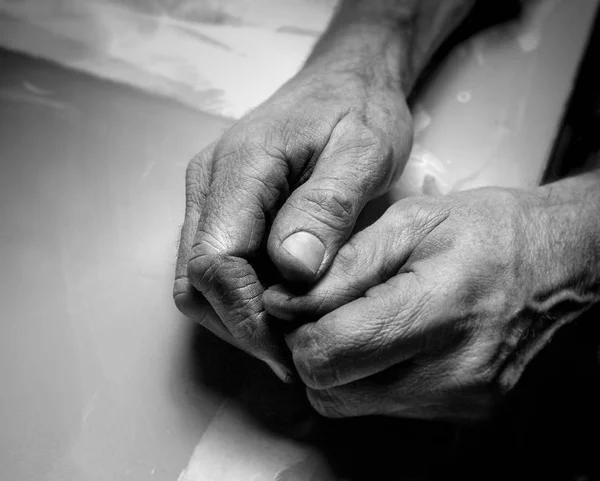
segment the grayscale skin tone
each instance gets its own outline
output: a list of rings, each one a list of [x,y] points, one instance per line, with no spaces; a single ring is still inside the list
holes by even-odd
[[[289,381],[297,373],[306,386],[309,400],[322,415],[339,417],[376,414],[429,418],[470,419],[485,417],[497,399],[514,385],[523,369],[556,330],[597,301],[599,268],[599,174],[593,172],[528,191],[494,188],[474,190],[438,197],[416,197],[397,202],[372,226],[351,237],[357,217],[366,203],[386,191],[401,173],[412,145],[412,118],[405,99],[432,53],[467,15],[475,2],[459,0],[342,0],[329,27],[298,74],[189,163],[186,181],[186,209],[177,264],[173,299],[180,310],[222,338],[267,363],[282,380]],[[283,285],[276,286],[261,272],[269,260],[285,281],[303,284],[309,291],[296,296]]]
[[[353,236],[339,251],[328,271],[307,293],[295,297],[282,286],[274,286],[265,292],[264,303],[269,312],[287,322],[298,325],[286,338],[300,376],[307,387],[308,398],[317,411],[328,417],[345,417],[375,414],[469,422],[487,419],[497,401],[512,388],[531,359],[545,346],[555,332],[597,302],[600,270],[600,176],[597,171],[530,191],[485,188],[438,197],[407,198],[392,205],[376,223]]]

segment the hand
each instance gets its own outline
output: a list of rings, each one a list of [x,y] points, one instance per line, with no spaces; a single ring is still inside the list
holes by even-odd
[[[499,397],[513,387],[526,365],[565,320],[575,315],[574,308],[583,304],[577,296],[560,289],[548,294],[542,286],[551,276],[553,261],[549,242],[551,222],[540,222],[541,196],[522,191],[487,188],[437,198],[427,197],[407,198],[393,205],[376,223],[352,237],[339,252],[325,276],[306,294],[295,296],[281,287],[268,289],[263,297],[266,309],[281,320],[305,322],[286,338],[299,374],[306,386],[310,403],[323,415],[333,417],[379,414],[431,419],[470,420],[485,418]]]
[[[220,140],[190,162],[186,179],[187,207],[181,238],[174,291],[175,302],[183,313],[196,319],[225,340],[268,362],[280,378],[287,378],[286,351],[282,338],[273,331],[272,321],[262,306],[262,292],[272,281],[257,274],[257,269],[269,271],[265,248],[277,269],[287,280],[312,282],[325,272],[339,249],[350,235],[358,215],[368,201],[386,190],[400,173],[410,150],[412,140],[411,119],[401,91],[390,82],[383,85],[367,75],[306,69],[264,104],[234,125]],[[218,315],[208,309],[204,297]]]

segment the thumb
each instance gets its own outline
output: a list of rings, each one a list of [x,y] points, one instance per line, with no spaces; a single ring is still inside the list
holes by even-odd
[[[336,130],[345,130],[338,124],[315,166],[313,173],[307,181],[293,192],[279,211],[271,228],[268,243],[268,251],[272,260],[287,281],[309,283],[316,281],[327,269],[338,251],[352,233],[358,216],[367,202],[387,190],[394,176],[393,149],[384,149],[380,140],[369,131],[357,134],[356,129],[348,129],[340,134]]]

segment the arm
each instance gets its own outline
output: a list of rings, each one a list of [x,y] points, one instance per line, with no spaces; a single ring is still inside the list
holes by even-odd
[[[323,233],[315,239],[302,238],[296,246],[294,242],[284,245],[282,241],[297,229],[298,222],[292,219],[298,213],[296,208],[288,209],[294,198],[280,210],[273,225],[269,242],[269,254],[275,265],[288,281],[313,283],[327,270],[337,251],[352,232],[357,217],[367,201],[385,192],[401,174],[412,145],[412,121],[405,102],[416,80],[435,51],[464,19],[475,4],[475,0],[341,0],[328,27],[299,73],[271,99],[276,102],[290,92],[298,92],[307,87],[316,90],[315,94],[336,99],[336,106],[345,108],[340,115],[357,114],[378,136],[363,138],[355,132],[351,135],[355,139],[341,139],[340,149],[362,149],[354,143],[373,146],[380,151],[373,157],[387,158],[385,165],[372,163],[373,175],[385,178],[376,182],[377,192],[370,191],[364,183],[374,186],[364,173],[364,168],[354,177],[358,182],[350,181],[352,173],[345,168],[348,164],[357,166],[358,154],[352,159],[346,159],[344,167],[334,175],[350,189],[342,188],[342,194],[336,199],[334,186],[327,186],[334,198],[331,204],[351,213],[339,227],[335,219],[332,227],[322,229],[322,223],[315,223],[315,229],[308,229],[309,234],[320,229]],[[321,211],[325,212],[325,223],[329,215],[320,202],[313,202],[304,195],[299,202],[302,210],[311,203],[314,208],[307,211],[310,216],[323,218]],[[303,268],[310,264],[313,272],[308,272]],[[348,98],[353,98],[355,105],[348,105]],[[335,170],[330,170],[326,175],[331,178]],[[287,255],[289,251],[294,252],[294,259]],[[397,138],[400,130],[402,139]]]
[[[405,93],[409,92],[419,74],[435,51],[464,19],[477,0],[342,0],[327,30],[318,42],[306,63],[305,68],[333,69],[344,71],[366,71],[372,74],[371,79],[376,81],[386,78],[401,85]]]
[[[320,412],[328,416],[350,416],[376,414],[459,420],[488,418],[497,402],[516,385],[525,369],[559,329],[600,301],[600,169],[529,190],[486,188],[454,193],[442,197],[408,197],[391,206],[377,222],[354,235],[338,254],[330,270],[312,290],[298,297],[277,287],[265,292],[265,304],[270,312],[285,320],[303,322],[312,315],[315,320],[299,327],[286,337],[300,374],[308,389],[309,399]]]
[[[553,226],[540,244],[537,255],[543,260],[543,269],[547,272],[545,290],[548,294],[559,289],[560,286],[583,300],[597,298],[600,293],[600,167],[587,172],[542,186],[538,190],[545,200],[537,212],[538,222]]]
[[[274,282],[256,272],[270,265],[266,253],[284,279],[312,284],[326,273],[338,251],[352,233],[357,218],[366,203],[385,192],[402,171],[412,146],[412,122],[404,94],[435,48],[466,13],[472,1],[446,0],[442,1],[348,0],[342,2],[331,24],[300,72],[265,102],[235,124],[224,136],[189,163],[186,182],[187,208],[181,238],[174,289],[175,302],[181,311],[223,338],[270,364],[282,379],[289,374],[289,356],[263,305],[263,290]]]
[[[572,321],[600,301],[600,168],[549,184],[534,190],[540,200],[531,204],[526,216],[533,227],[529,232],[535,235],[530,242],[529,258],[527,264],[531,266],[530,278],[536,279],[528,305],[524,308],[527,314],[537,316],[543,320],[518,347],[514,361],[508,365],[501,381],[509,386],[515,384],[528,364],[541,350],[561,327]]]
[[[537,219],[537,226],[551,226],[538,231],[546,234],[533,244],[536,248],[532,254],[538,261],[541,282],[536,297],[540,304],[540,308],[545,305],[551,310],[556,312],[555,318],[560,318],[566,304],[570,305],[573,315],[600,300],[600,169],[597,168],[586,173],[564,179],[541,187],[537,190],[544,200],[538,208],[532,211],[532,219]]]

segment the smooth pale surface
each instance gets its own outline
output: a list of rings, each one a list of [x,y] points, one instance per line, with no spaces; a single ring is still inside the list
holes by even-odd
[[[172,98],[202,111],[238,118],[268,97],[298,70],[332,13],[335,0],[177,0],[44,0],[0,0],[0,45],[47,58],[70,67]],[[551,149],[598,4],[597,0],[527,0],[520,21],[486,30],[458,47],[440,67],[428,88],[414,105],[416,136],[411,160],[392,197],[420,193],[435,194],[492,184],[506,186],[532,186],[539,183]]]
[[[416,134],[410,163],[396,189],[396,196],[417,193],[414,186],[420,186],[422,192],[433,194],[492,185],[511,187],[533,187],[541,182],[544,169],[550,155],[574,81],[597,9],[597,1],[578,0],[572,1],[542,0],[525,2],[523,16],[519,21],[485,31],[457,47],[446,60],[414,107]]]
[[[0,54],[0,327],[0,480],[173,480],[179,475],[221,399],[194,381],[202,369],[191,361],[192,325],[178,314],[171,297],[178,228],[183,219],[185,167],[193,154],[220,134],[228,122],[128,89],[4,52]]]
[[[322,458],[314,448],[290,441],[290,431],[296,432],[295,422],[273,421],[263,413],[294,408],[294,399],[263,366],[207,337],[178,314],[170,297],[178,229],[183,217],[185,167],[189,158],[221,133],[230,123],[130,89],[3,52],[0,56],[0,304],[0,478],[19,480],[177,480],[236,480],[245,469],[249,479],[270,480],[300,460],[303,472],[324,473]],[[460,53],[444,68],[417,105],[417,161],[428,155],[451,161],[439,177],[434,168],[439,162],[429,159],[416,174],[408,169],[399,188],[385,203],[408,187],[422,193],[424,174],[431,173],[430,194],[467,178],[458,188],[481,184],[526,186],[539,181],[592,19],[595,1],[552,2],[539,44],[527,37],[499,42],[496,56],[477,57]],[[526,102],[510,100],[528,84]],[[241,402],[221,404],[232,396]],[[327,479],[328,474],[315,474],[315,479]]]
[[[264,100],[296,72],[319,35],[325,28],[337,0],[45,0],[0,0],[0,43],[13,49],[39,55],[92,74],[145,88],[219,115],[238,117]]]

